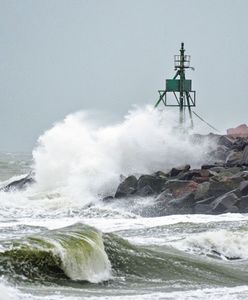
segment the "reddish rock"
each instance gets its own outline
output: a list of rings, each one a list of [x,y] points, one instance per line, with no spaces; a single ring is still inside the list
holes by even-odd
[[[186,194],[197,191],[196,190],[198,185],[199,184],[191,180],[171,180],[167,182],[164,187],[164,190],[168,190],[172,195],[174,197],[180,197]]]
[[[246,124],[242,124],[238,126],[239,127],[227,129],[227,135],[234,137],[248,137],[248,126]]]

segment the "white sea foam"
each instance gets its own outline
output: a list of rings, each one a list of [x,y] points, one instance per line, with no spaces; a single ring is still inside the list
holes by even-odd
[[[247,250],[248,246],[248,232],[246,227],[246,230],[239,230],[234,232],[227,230],[210,231],[187,236],[185,239],[171,244],[181,250],[186,251],[192,253],[204,255],[217,255],[223,259],[248,259],[248,254]]]
[[[165,170],[173,166],[189,163],[193,165],[201,164],[208,145],[196,145],[191,143],[188,135],[183,135],[174,129],[178,121],[176,115],[166,112],[161,112],[150,107],[144,109],[135,109],[127,115],[122,123],[103,127],[97,125],[84,113],[78,113],[67,116],[63,121],[57,124],[51,129],[45,132],[39,139],[37,148],[33,151],[34,165],[37,183],[37,191],[45,192],[58,191],[67,197],[83,204],[93,200],[98,196],[111,193],[116,189],[121,174],[125,175],[139,173],[149,173],[159,170]]]
[[[246,300],[248,296],[248,286],[237,286],[235,287],[206,288],[202,289],[189,290],[170,292],[144,292],[139,294],[131,295],[125,294],[117,295],[113,295],[85,296],[82,289],[82,295],[78,296],[67,296],[65,299],[65,296],[58,293],[56,294],[44,296],[37,296],[25,294],[22,295],[22,298],[17,298],[24,300],[60,300],[64,299],[71,300],[81,300],[85,299],[96,300],[151,300],[157,299],[158,300],[178,300],[176,299],[185,300],[203,300],[207,299],[212,300]]]
[[[13,287],[10,286],[6,284],[7,283],[3,280],[1,280],[0,285],[0,300],[16,300],[21,299],[18,296],[18,290]]]

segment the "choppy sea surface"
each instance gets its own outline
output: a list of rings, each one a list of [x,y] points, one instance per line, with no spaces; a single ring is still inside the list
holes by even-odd
[[[220,299],[248,299],[248,215],[230,214],[214,216],[202,215],[181,215],[152,218],[140,217],[139,210],[149,206],[153,198],[131,200],[123,199],[117,202],[104,204],[99,200],[90,205],[73,205],[57,193],[37,192],[33,187],[26,191],[0,192],[0,299],[69,299]],[[0,176],[2,185],[30,171],[32,163],[31,155],[5,153],[0,156],[1,171]]]
[[[121,299],[248,299],[248,215],[232,214],[214,216],[206,215],[180,215],[157,217],[146,217],[155,199],[151,198],[121,199],[106,203],[101,200],[104,196],[113,195],[122,177],[131,174],[150,174],[159,170],[165,171],[173,166],[189,163],[193,167],[206,162],[210,144],[195,143],[189,135],[183,135],[174,130],[179,118],[148,108],[132,110],[121,123],[101,127],[84,113],[71,114],[42,135],[37,142],[37,146],[31,154],[19,153],[0,153],[0,188],[32,172],[35,183],[23,191],[13,190],[8,192],[0,191],[0,300],[30,300],[47,299],[51,300],[102,299],[114,300]]]

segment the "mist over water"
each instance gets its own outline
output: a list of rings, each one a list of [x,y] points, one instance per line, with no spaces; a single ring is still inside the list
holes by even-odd
[[[141,174],[151,173],[160,170],[166,170],[171,167],[188,163],[194,166],[201,164],[209,145],[198,145],[191,142],[188,134],[184,135],[178,131],[178,116],[169,112],[154,110],[150,105],[143,108],[135,108],[126,115],[123,122],[107,126],[101,126],[84,112],[68,115],[63,121],[56,124],[39,138],[37,147],[33,152],[35,177],[37,182],[37,191],[58,191],[77,200],[81,199],[82,203],[114,192],[120,180],[120,175]]]

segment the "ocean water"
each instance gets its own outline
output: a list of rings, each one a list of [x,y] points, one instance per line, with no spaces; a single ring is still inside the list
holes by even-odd
[[[37,182],[23,191],[0,192],[0,299],[49,299],[53,300],[96,299],[248,299],[248,214],[205,215],[180,215],[157,217],[149,217],[148,211],[155,201],[153,197],[125,199],[121,199],[108,203],[101,201],[104,196],[112,195],[123,177],[132,174],[150,173],[186,163],[197,166],[209,159],[206,154],[213,145],[196,143],[186,135],[175,131],[176,118],[172,115],[158,112],[148,108],[136,109],[129,113],[123,122],[106,126],[100,125],[84,113],[79,113],[69,116],[39,137],[37,148],[31,154],[19,153],[0,153],[0,185],[2,186],[31,172]]]

